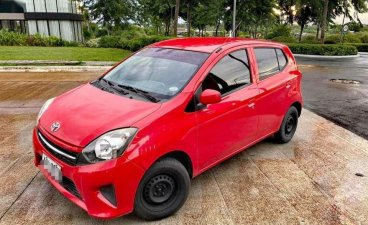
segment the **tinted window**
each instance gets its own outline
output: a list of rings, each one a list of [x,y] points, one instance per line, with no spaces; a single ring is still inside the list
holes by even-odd
[[[146,48],[131,57],[123,62],[107,74],[104,78],[119,85],[129,86],[146,92],[155,97],[161,99],[169,99],[182,90],[194,74],[207,58],[208,54],[204,53],[180,50],[159,48]]]
[[[281,71],[285,66],[286,66],[287,62],[286,58],[282,50],[280,49],[276,49],[277,57],[278,57],[279,67]]]
[[[203,90],[208,89],[212,89],[220,91],[220,93],[225,94],[243,86],[247,85],[251,83],[250,72],[248,58],[246,50],[241,50],[229,54],[219,61],[211,71],[204,81],[202,85]]]
[[[263,80],[279,71],[279,67],[278,60],[276,54],[275,49],[271,48],[258,48],[254,49],[257,60],[258,67],[259,71],[259,76],[260,80]]]

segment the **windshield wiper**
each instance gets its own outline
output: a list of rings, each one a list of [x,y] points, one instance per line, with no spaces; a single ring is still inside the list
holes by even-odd
[[[105,83],[109,85],[109,87],[110,87],[114,90],[120,93],[121,94],[125,95],[129,94],[122,89],[117,86],[117,85],[110,81],[104,78],[100,79],[105,82]]]
[[[160,101],[160,100],[151,95],[146,91],[135,88],[134,87],[125,85],[117,84],[118,87],[123,88],[130,91],[135,93],[151,101],[152,102],[156,103]]]

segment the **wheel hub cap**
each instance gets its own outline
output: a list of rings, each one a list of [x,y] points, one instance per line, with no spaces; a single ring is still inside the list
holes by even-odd
[[[174,179],[167,175],[160,175],[153,177],[146,185],[144,191],[144,196],[147,201],[155,204],[159,204],[164,202],[168,200],[173,194],[175,189],[175,184]]]
[[[286,133],[289,133],[287,134],[291,133],[294,127],[294,119],[293,117],[289,117],[286,123]]]

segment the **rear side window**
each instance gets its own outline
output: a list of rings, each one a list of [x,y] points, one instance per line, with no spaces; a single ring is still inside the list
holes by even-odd
[[[287,60],[282,50],[281,49],[267,48],[257,48],[255,49],[254,49],[257,61],[259,72],[259,80],[263,80],[271,76],[276,74],[280,71],[286,66],[287,62]]]

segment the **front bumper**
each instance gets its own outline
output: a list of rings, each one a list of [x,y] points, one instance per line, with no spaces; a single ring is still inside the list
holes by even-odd
[[[35,159],[35,164],[53,186],[63,194],[67,198],[86,211],[90,215],[94,217],[108,219],[118,217],[132,212],[134,208],[134,204],[135,194],[140,181],[144,174],[144,170],[132,162],[123,157],[117,159],[90,165],[78,166],[69,165],[52,154],[43,146],[38,137],[36,128],[33,133],[33,139]],[[41,160],[42,154],[44,154],[58,164],[61,168],[63,178],[63,182],[56,181],[41,164]],[[110,193],[110,199],[106,194],[106,190],[114,190]],[[53,136],[42,134],[52,141]],[[66,145],[62,148],[69,149]],[[112,197],[115,201],[111,201]]]

